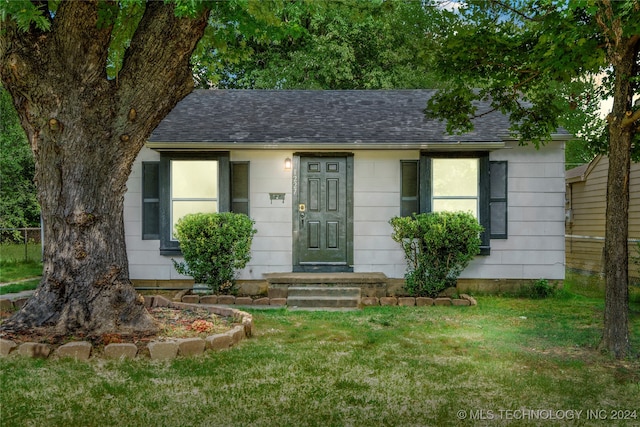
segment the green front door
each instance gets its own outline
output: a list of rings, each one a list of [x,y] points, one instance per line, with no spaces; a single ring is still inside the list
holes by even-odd
[[[294,184],[294,257],[294,271],[351,271],[352,246],[351,241],[352,228],[351,213],[351,186],[350,182],[352,157],[346,156],[299,156],[297,188]]]

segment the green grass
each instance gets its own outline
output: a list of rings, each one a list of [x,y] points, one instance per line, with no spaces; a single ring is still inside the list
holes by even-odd
[[[258,335],[227,351],[209,352],[202,357],[177,359],[171,362],[93,360],[87,363],[64,360],[33,360],[15,357],[0,359],[2,425],[41,425],[46,418],[46,425],[120,426],[180,426],[184,425],[257,426],[280,426],[513,425],[514,410],[583,411],[576,425],[604,425],[605,421],[587,418],[586,411],[635,410],[635,418],[615,425],[639,425],[640,419],[640,362],[637,358],[617,362],[595,350],[601,334],[603,299],[578,290],[585,285],[582,278],[569,276],[564,291],[556,298],[539,300],[478,296],[478,307],[377,307],[351,312],[305,312],[281,310],[253,311]],[[633,352],[640,353],[640,304],[631,303]],[[516,425],[563,424],[550,421],[518,421]],[[460,421],[457,411],[477,417]],[[490,414],[494,420],[477,420]]]
[[[36,289],[41,279],[32,279],[34,280],[29,280],[22,282],[14,283],[0,287],[0,295],[16,293],[24,291]]]
[[[39,276],[42,274],[42,263],[39,261],[28,260],[30,261],[0,260],[0,283],[8,283]]]
[[[2,243],[0,246],[0,261],[6,262],[7,261],[23,261],[27,260],[40,261],[42,257],[42,248],[40,243],[28,243],[26,246],[26,254],[25,251],[25,244],[14,244]]]
[[[41,250],[40,244],[31,244],[27,245],[27,256],[25,259],[25,246],[22,244],[0,244],[0,283],[7,283],[40,276],[42,273]]]

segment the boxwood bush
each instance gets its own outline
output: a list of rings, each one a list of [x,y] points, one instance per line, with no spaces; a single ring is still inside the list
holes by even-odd
[[[408,217],[395,217],[390,220],[393,230],[392,238],[402,245],[408,265],[408,269],[405,278],[405,287],[410,296],[421,296],[434,297],[448,287],[455,286],[457,278],[473,257],[480,252],[480,234],[483,230],[475,217],[469,213],[459,212],[432,212],[424,214],[418,214]]]
[[[244,268],[251,258],[250,250],[253,236],[256,232],[254,228],[254,221],[244,214],[226,212],[222,213],[199,213],[186,215],[177,222],[176,233],[185,262],[173,261],[176,270],[181,274],[192,276],[196,283],[202,283],[207,284],[213,293],[227,292],[233,288],[238,270]]]

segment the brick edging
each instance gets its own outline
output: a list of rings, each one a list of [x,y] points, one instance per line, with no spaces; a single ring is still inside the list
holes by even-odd
[[[477,305],[477,301],[472,297],[466,294],[461,294],[460,298],[442,297],[435,298],[417,297],[361,297],[361,306],[429,306],[434,305],[439,306],[443,305],[464,306],[473,306]],[[287,298],[271,298],[265,297],[254,299],[250,297],[236,297],[229,295],[207,295],[203,296],[190,294],[188,295],[180,295],[181,301],[175,304],[183,304],[187,303],[192,305],[205,304],[215,304],[231,306],[233,305],[246,306],[273,306],[282,307],[287,305]]]
[[[151,360],[171,360],[178,356],[193,356],[200,355],[207,351],[215,351],[229,348],[250,337],[254,334],[254,327],[253,318],[250,314],[234,308],[210,306],[203,307],[197,304],[171,301],[161,296],[153,296],[145,298],[145,304],[149,307],[192,308],[196,307],[204,308],[213,314],[234,318],[240,324],[223,333],[211,335],[205,338],[175,338],[152,341],[147,346]],[[137,346],[132,343],[113,343],[106,345],[100,354],[94,353],[92,344],[87,341],[74,341],[55,347],[48,344],[32,342],[26,342],[19,345],[11,340],[0,339],[0,357],[7,357],[12,354],[35,358],[48,358],[52,356],[56,358],[73,358],[77,360],[88,360],[91,356],[115,359],[122,359],[140,357]]]

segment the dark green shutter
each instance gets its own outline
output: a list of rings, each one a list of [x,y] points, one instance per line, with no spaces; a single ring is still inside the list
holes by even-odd
[[[481,235],[481,240],[480,255],[490,255],[490,240],[491,232],[490,209],[489,203],[490,199],[489,189],[490,185],[490,168],[489,153],[483,153],[479,155],[479,209],[478,213],[479,217],[479,222],[485,231]]]
[[[249,215],[249,162],[231,162],[231,211],[237,213],[241,213]]]
[[[508,206],[507,201],[508,190],[507,189],[508,167],[507,161],[492,161],[490,164],[490,178],[491,182],[490,199],[491,231],[491,239],[506,239],[508,235],[508,231],[507,226],[508,222],[507,213]]]
[[[159,211],[160,207],[159,186],[159,168],[160,162],[142,162],[142,240],[158,240],[160,237],[160,224]]]
[[[401,161],[401,189],[400,212],[400,216],[409,216],[419,212],[419,184],[418,161]]]

